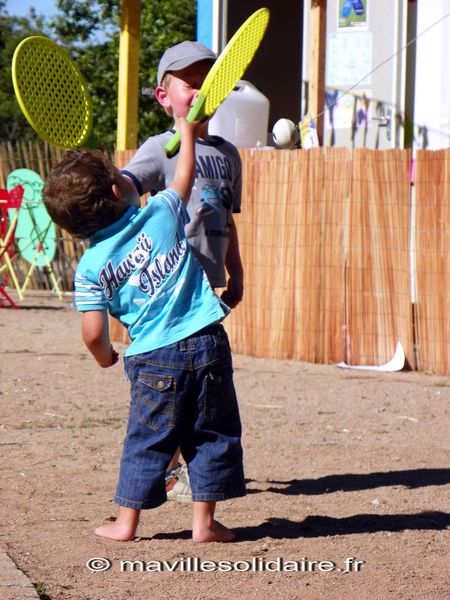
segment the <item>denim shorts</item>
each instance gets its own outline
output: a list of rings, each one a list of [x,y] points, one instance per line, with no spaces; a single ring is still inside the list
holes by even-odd
[[[177,343],[146,353],[125,358],[125,371],[131,383],[131,401],[128,425],[121,462],[115,500],[119,505],[139,509],[155,508],[166,500],[165,473],[172,456],[179,446],[188,466],[193,501],[218,501],[245,495],[240,417],[233,380],[232,358],[227,334],[221,325],[212,325]]]

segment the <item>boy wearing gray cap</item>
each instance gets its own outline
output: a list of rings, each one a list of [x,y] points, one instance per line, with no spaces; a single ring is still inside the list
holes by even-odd
[[[191,221],[185,225],[185,232],[193,253],[203,267],[213,288],[226,288],[220,297],[233,309],[243,298],[243,269],[240,255],[237,231],[232,213],[240,213],[242,184],[240,155],[235,146],[222,138],[208,134],[208,121],[204,121],[195,147],[196,161],[196,176],[187,208]],[[157,75],[156,99],[174,120],[173,128],[165,133],[148,138],[140,147],[122,172],[133,180],[139,195],[161,191],[170,185],[174,176],[178,155],[168,158],[165,152],[165,145],[179,126],[179,120],[187,115],[195,101],[201,86],[217,56],[200,42],[186,41],[167,49],[160,60]],[[168,498],[181,501],[190,501],[189,479],[184,465],[179,468],[177,453],[168,469],[175,471],[175,477],[168,477]]]

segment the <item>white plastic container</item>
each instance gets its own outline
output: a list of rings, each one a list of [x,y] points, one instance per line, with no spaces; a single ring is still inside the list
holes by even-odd
[[[209,124],[209,134],[218,135],[233,143],[237,148],[250,148],[267,144],[269,113],[270,102],[254,85],[247,81],[240,80],[224,102],[220,105]]]

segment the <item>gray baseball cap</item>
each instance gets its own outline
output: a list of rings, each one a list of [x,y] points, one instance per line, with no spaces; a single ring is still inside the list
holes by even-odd
[[[160,85],[166,73],[183,69],[197,62],[207,60],[214,62],[217,58],[215,53],[199,42],[191,41],[184,41],[167,49],[162,56],[158,67],[157,78],[158,85]]]

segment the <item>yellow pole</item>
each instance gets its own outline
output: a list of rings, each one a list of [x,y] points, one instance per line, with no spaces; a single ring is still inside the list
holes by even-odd
[[[139,78],[140,30],[141,0],[122,0],[119,64],[118,99],[117,131],[116,150],[137,149],[138,118]]]

